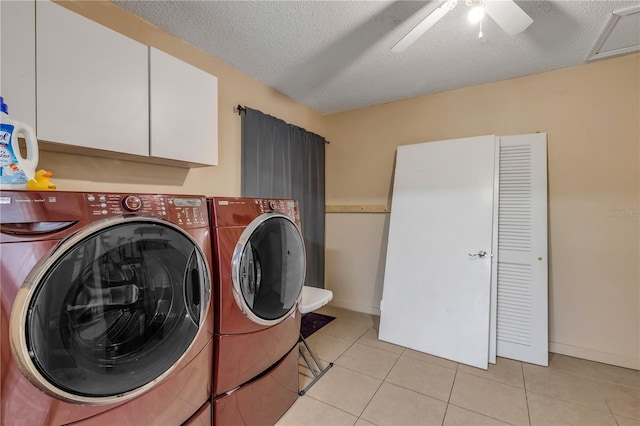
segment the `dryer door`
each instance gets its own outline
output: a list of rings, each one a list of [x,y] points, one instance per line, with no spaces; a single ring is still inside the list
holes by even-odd
[[[294,310],[304,283],[306,263],[306,258],[303,239],[299,229],[289,217],[278,213],[266,213],[261,215],[247,226],[236,245],[232,259],[232,278],[235,300],[244,313],[254,322],[264,325],[274,325],[288,317]]]
[[[66,401],[87,404],[104,404],[128,400],[148,390],[169,374],[190,348],[205,320],[210,298],[209,268],[203,254],[195,241],[179,227],[158,219],[142,217],[107,219],[87,227],[63,241],[46,257],[35,266],[18,293],[11,317],[11,340],[13,352],[20,368],[33,384],[52,396]]]

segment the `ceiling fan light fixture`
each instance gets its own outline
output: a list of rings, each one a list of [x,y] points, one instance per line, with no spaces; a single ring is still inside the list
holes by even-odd
[[[479,6],[473,6],[469,12],[468,16],[468,20],[472,23],[476,23],[480,22],[483,18],[485,13],[484,8],[485,7]]]
[[[483,17],[485,13],[494,21],[509,35],[515,35],[525,30],[534,20],[516,4],[514,0],[464,0],[465,5],[473,9],[470,12],[472,22],[480,24],[479,38],[483,38],[482,25]],[[391,49],[392,52],[399,53],[405,50],[440,20],[462,0],[447,0],[439,4],[441,5],[424,18],[399,40]]]

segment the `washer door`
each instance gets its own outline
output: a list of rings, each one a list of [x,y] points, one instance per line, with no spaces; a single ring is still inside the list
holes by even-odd
[[[247,226],[236,245],[232,259],[232,278],[235,300],[246,316],[256,323],[264,325],[274,325],[288,317],[294,310],[304,283],[306,264],[306,257],[302,235],[293,221],[287,216],[276,213],[266,213],[261,215]]]
[[[203,254],[195,241],[179,227],[156,218],[130,217],[110,219],[89,226],[60,243],[47,258],[41,260],[34,268],[19,291],[11,314],[11,345],[18,365],[32,383],[52,396],[66,401],[98,405],[130,399],[148,390],[171,372],[191,346],[206,317],[210,296],[209,268]]]

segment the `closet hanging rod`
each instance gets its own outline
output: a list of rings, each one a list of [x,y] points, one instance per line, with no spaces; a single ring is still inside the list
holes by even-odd
[[[233,107],[233,112],[239,114],[237,115],[241,115],[242,112],[246,110],[247,109],[243,106],[239,104]],[[325,144],[330,144],[330,142],[325,139]]]

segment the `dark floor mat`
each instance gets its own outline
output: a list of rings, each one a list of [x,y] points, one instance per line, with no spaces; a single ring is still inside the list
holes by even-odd
[[[301,326],[301,333],[304,338],[308,337],[329,323],[336,318],[331,316],[311,312],[306,314],[302,317]]]

